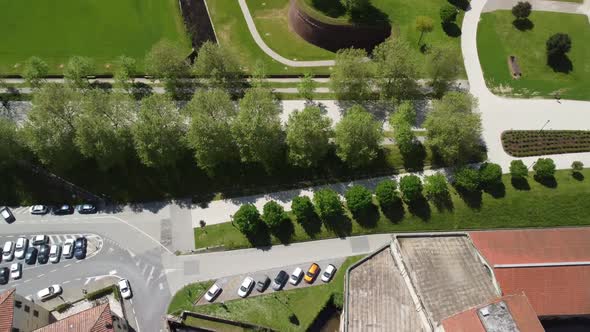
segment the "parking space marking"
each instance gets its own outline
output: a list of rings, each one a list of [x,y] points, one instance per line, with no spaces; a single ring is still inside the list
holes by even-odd
[[[109,272],[109,275],[114,275],[118,272],[115,270],[113,270]]]
[[[37,277],[39,278],[42,278],[45,274],[41,274]]]
[[[62,282],[62,284],[67,284],[71,282],[69,281],[66,281]]]
[[[64,268],[66,268],[72,265],[70,264],[72,263],[65,265]]]
[[[51,269],[50,273],[56,272],[58,270],[56,269],[52,270]]]
[[[31,281],[31,279],[30,279],[23,281],[23,283],[27,283]]]
[[[152,266],[151,270],[147,279],[147,284],[149,284],[151,280],[152,278],[153,280],[153,273],[155,269],[155,268],[156,267]]]

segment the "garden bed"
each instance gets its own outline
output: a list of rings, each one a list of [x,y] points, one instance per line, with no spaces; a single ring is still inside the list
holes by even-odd
[[[555,154],[590,152],[590,131],[562,130],[548,130],[544,131],[530,130],[512,130],[503,132],[501,137],[504,150],[510,155],[516,157],[537,156]]]

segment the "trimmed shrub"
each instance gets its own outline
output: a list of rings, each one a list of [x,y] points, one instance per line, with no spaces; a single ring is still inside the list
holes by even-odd
[[[502,170],[500,165],[492,163],[486,163],[481,164],[479,171],[480,183],[484,186],[490,186],[501,182],[502,174]]]
[[[533,167],[533,169],[535,172],[535,176],[542,179],[550,178],[554,176],[556,168],[554,161],[550,158],[539,158]]]
[[[422,197],[422,189],[423,191],[422,183],[419,177],[415,175],[409,175],[401,178],[400,181],[400,190],[402,194],[404,201],[408,202],[412,202]]]
[[[574,161],[571,166],[573,172],[579,172],[583,171],[584,167],[584,166],[583,162],[579,161]]]
[[[457,8],[449,3],[446,3],[441,6],[440,11],[440,17],[444,25],[455,21],[457,16],[458,12]]]
[[[448,185],[445,176],[440,173],[435,174],[430,176],[426,176],[424,180],[424,190],[427,198],[431,199],[435,199],[444,198],[448,193]]]
[[[510,166],[510,173],[512,177],[513,178],[517,179],[524,178],[528,176],[528,169],[522,160],[512,160]]]
[[[479,172],[476,170],[468,167],[464,167],[456,172],[454,178],[454,185],[460,189],[471,192],[479,190],[480,183]]]
[[[356,185],[352,187],[345,193],[346,205],[353,215],[357,215],[362,213],[368,210],[372,205],[372,194],[368,189],[363,186]]]
[[[314,193],[313,201],[316,208],[317,213],[320,218],[325,221],[329,219],[337,217],[343,214],[343,210],[342,203],[337,193],[330,189],[322,189]]]
[[[263,222],[259,213],[256,207],[252,204],[245,204],[240,206],[239,210],[235,213],[233,217],[233,221],[239,230],[244,234],[253,234],[260,226]]]
[[[275,229],[281,226],[288,218],[287,214],[285,213],[284,209],[281,205],[274,201],[269,201],[264,205],[263,210],[262,219],[271,229]]]
[[[397,191],[397,182],[393,180],[383,180],[376,186],[375,192],[377,199],[379,203],[382,208],[387,208],[392,206],[400,201],[400,198]]]
[[[311,220],[315,217],[315,212],[313,204],[310,198],[306,196],[298,196],[293,199],[291,206],[291,210],[299,223],[303,223],[307,222]]]
[[[548,57],[561,56],[570,51],[572,42],[568,34],[562,33],[556,33],[549,38],[546,43],[546,49]]]
[[[528,18],[531,13],[532,9],[532,6],[528,1],[526,2],[519,1],[517,4],[512,7],[512,13],[515,17],[515,18],[519,20],[523,19]]]

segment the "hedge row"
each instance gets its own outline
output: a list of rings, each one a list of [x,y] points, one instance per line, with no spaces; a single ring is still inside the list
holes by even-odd
[[[572,153],[583,152],[590,152],[590,131],[568,130],[547,130],[543,131],[531,130],[512,130],[503,132],[501,138],[504,150],[509,154],[516,157],[537,156],[542,155]]]

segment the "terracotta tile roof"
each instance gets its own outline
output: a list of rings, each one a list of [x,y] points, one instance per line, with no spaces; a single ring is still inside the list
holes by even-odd
[[[504,264],[545,263],[559,262],[590,261],[590,227],[583,228],[551,229],[529,230],[504,230],[492,231],[470,232],[470,237],[477,248],[486,258],[491,265]]]
[[[36,330],[34,332],[110,332],[114,331],[110,308],[108,304],[103,304],[72,315],[61,320]]]
[[[516,294],[512,295],[508,295],[491,302],[496,303],[503,300],[507,305],[513,319],[520,332],[543,332],[544,330],[534,311],[529,302],[524,294]],[[485,304],[467,310],[447,318],[442,322],[445,332],[487,332],[477,314],[477,310],[489,304]]]
[[[562,315],[575,315],[590,314],[590,266],[563,266],[559,267],[538,267],[516,268],[495,268],[494,273],[504,294],[519,292],[524,292],[536,312],[539,316]]]
[[[12,330],[14,314],[14,299],[15,287],[0,294],[0,332],[11,332]]]

